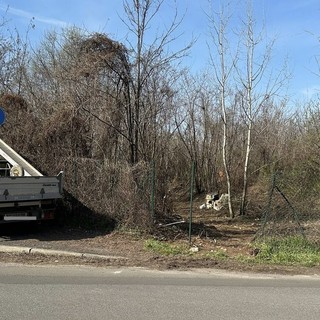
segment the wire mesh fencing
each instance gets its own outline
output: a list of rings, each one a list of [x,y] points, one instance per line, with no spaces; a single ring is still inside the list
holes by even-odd
[[[320,226],[318,210],[319,207],[316,204],[317,196],[309,193],[301,192],[301,186],[291,182],[289,178],[278,173],[274,173],[271,180],[269,193],[265,207],[261,219],[261,226],[255,235],[255,239],[267,237],[286,237],[301,236],[316,242],[320,242]]]

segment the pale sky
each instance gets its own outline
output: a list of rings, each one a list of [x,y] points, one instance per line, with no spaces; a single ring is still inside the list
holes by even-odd
[[[314,93],[320,93],[320,77],[313,73],[320,73],[314,57],[320,56],[320,30],[319,26],[320,16],[320,0],[254,0],[255,19],[264,20],[268,36],[276,39],[273,52],[275,69],[288,56],[289,67],[292,73],[292,77],[288,89],[289,94],[293,98],[301,99],[310,97]],[[44,32],[69,26],[76,26],[91,32],[102,32],[108,34],[112,39],[125,43],[127,30],[120,18],[124,18],[122,0],[0,0],[1,15],[6,15],[10,26],[15,27],[22,33],[26,31],[32,18],[34,18],[35,29],[30,31],[30,38],[36,44],[42,37]],[[182,34],[174,45],[181,49],[193,37],[198,39],[185,63],[193,70],[200,71],[208,66],[208,53],[207,47],[209,28],[207,17],[209,2],[216,4],[217,0],[176,0],[179,15],[185,17],[178,32]],[[173,17],[174,0],[165,0],[163,8],[153,26],[160,29],[171,21]]]

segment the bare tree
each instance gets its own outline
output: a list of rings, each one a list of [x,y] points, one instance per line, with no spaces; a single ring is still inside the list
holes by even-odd
[[[216,102],[217,98],[217,94],[211,86],[212,79],[205,73],[199,76],[191,76],[187,74],[183,77],[178,95],[179,99],[178,105],[180,106],[176,111],[175,120],[178,134],[186,152],[189,163],[194,162],[195,166],[195,188],[198,193],[205,191],[210,192],[219,190],[218,175],[219,165],[221,165],[220,156],[220,145],[218,140],[220,121],[218,108]],[[186,156],[183,152],[182,158]]]
[[[246,19],[243,23],[243,43],[244,53],[243,60],[239,59],[239,62],[236,68],[241,86],[239,90],[241,97],[241,107],[244,113],[246,129],[245,153],[243,171],[243,186],[240,207],[240,215],[244,215],[246,210],[246,205],[248,186],[249,169],[251,152],[253,144],[252,140],[255,121],[259,113],[265,104],[269,102],[272,97],[274,97],[283,84],[288,78],[285,69],[285,65],[275,76],[267,73],[270,65],[271,55],[275,40],[267,38],[263,27],[261,32],[256,32],[257,24],[253,15],[252,1],[248,0]]]
[[[186,47],[176,51],[170,51],[169,47],[177,38],[176,32],[180,25],[182,20],[178,18],[177,10],[175,12],[172,21],[162,34],[158,34],[152,24],[164,3],[164,0],[126,0],[123,2],[127,19],[123,21],[130,32],[128,39],[128,47],[131,54],[132,72],[132,79],[131,86],[132,98],[129,105],[127,106],[130,117],[130,121],[129,125],[131,146],[131,162],[136,163],[139,159],[139,155],[141,144],[145,144],[145,140],[148,133],[143,130],[143,127],[150,122],[150,115],[154,115],[156,111],[148,112],[148,105],[145,98],[151,95],[149,83],[152,78],[157,77],[157,73],[164,75],[162,70],[168,71],[169,66],[186,55],[192,44],[192,40]],[[148,36],[151,41],[147,41]],[[152,36],[149,31],[153,32]]]
[[[222,4],[219,10],[215,12],[212,7],[212,14],[208,15],[211,28],[211,37],[214,47],[214,51],[210,52],[211,62],[213,67],[215,78],[218,84],[219,96],[219,101],[223,126],[222,143],[222,157],[223,161],[228,193],[228,199],[229,217],[234,219],[234,212],[232,204],[232,185],[229,165],[228,160],[230,156],[228,152],[229,149],[228,144],[229,143],[228,136],[228,123],[227,108],[228,90],[230,90],[230,79],[234,70],[234,66],[237,60],[237,50],[232,56],[229,45],[228,38],[230,15],[227,11],[228,11],[230,4],[224,5]],[[218,57],[216,61],[216,53]]]
[[[0,23],[0,87],[2,92],[21,95],[22,91],[26,67],[30,58],[28,44],[28,37],[30,29],[30,25],[24,37],[15,29],[14,30],[10,30],[7,25],[7,21],[5,16],[2,16]]]

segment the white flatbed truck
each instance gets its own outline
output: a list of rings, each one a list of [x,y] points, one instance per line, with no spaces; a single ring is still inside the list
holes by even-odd
[[[53,219],[55,214],[57,200],[63,198],[63,171],[56,176],[44,176],[36,169],[1,139],[0,140],[0,223],[24,221],[40,221]]]

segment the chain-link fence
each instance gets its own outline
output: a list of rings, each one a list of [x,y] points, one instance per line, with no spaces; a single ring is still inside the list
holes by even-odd
[[[290,178],[280,173],[274,173],[271,180],[269,193],[265,207],[261,217],[261,226],[256,234],[255,238],[272,237],[302,236],[314,241],[319,242],[320,240],[320,228],[317,200],[317,195],[310,192],[302,191],[300,185],[292,182]]]

